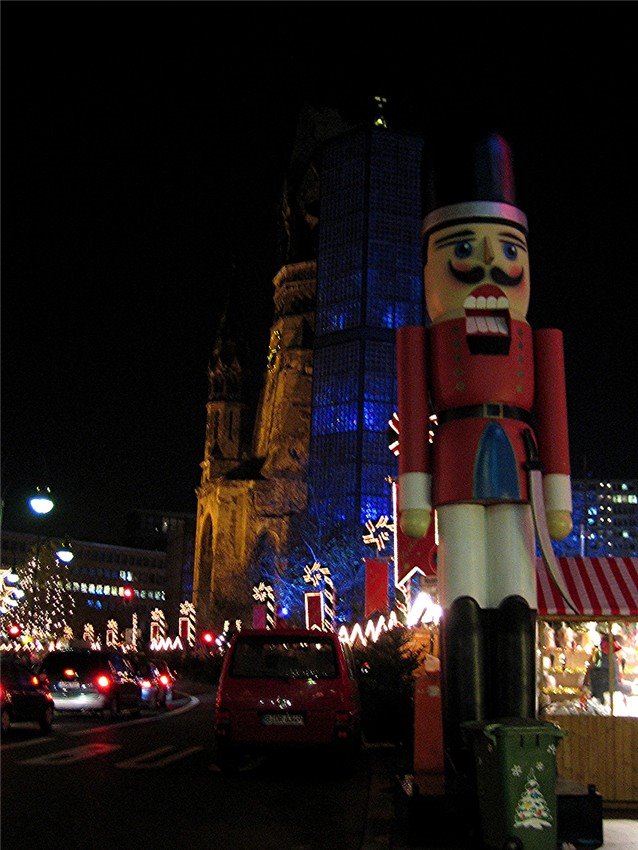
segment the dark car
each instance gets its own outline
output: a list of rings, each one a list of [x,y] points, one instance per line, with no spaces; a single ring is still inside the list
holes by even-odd
[[[132,656],[130,660],[134,669],[140,690],[141,703],[143,707],[155,710],[166,706],[166,693],[161,678],[160,670],[154,661],[140,656]]]
[[[2,733],[7,733],[12,723],[22,722],[37,723],[42,731],[46,733],[51,731],[54,715],[54,704],[46,678],[36,675],[34,669],[26,660],[4,652],[0,658],[0,697]]]
[[[161,659],[154,659],[154,663],[159,672],[159,678],[162,691],[159,704],[165,707],[169,701],[173,700],[173,690],[176,679],[176,674],[165,660]]]
[[[141,696],[140,687],[133,668],[126,655],[115,650],[72,649],[51,651],[40,664],[39,672],[47,675],[56,711],[104,714],[115,720],[124,712],[139,716],[141,707]]]
[[[361,742],[361,707],[357,680],[349,649],[335,633],[298,629],[256,630],[243,628],[233,639],[225,656],[216,697],[215,735],[220,764],[232,767],[235,755],[242,751],[294,747],[318,747],[326,751],[335,750],[342,756],[356,754]]]

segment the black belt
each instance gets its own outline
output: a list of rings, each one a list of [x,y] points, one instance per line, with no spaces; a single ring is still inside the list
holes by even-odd
[[[485,403],[483,404],[453,408],[451,408],[437,413],[437,421],[439,425],[449,421],[467,418],[502,418],[519,420],[533,426],[533,418],[531,413],[525,409],[500,403]]]

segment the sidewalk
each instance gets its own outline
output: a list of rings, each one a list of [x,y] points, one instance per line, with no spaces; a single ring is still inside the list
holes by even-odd
[[[366,744],[366,750],[370,765],[368,800],[368,812],[361,850],[478,850],[467,835],[467,818],[448,818],[435,801],[429,809],[414,803],[409,793],[409,782],[394,746],[386,744]],[[602,846],[596,842],[563,847],[556,850],[594,850],[598,847],[608,850],[638,850],[638,811],[606,808],[603,801]],[[179,680],[175,684],[175,691],[199,696],[208,695],[213,696],[215,687],[210,683]],[[561,794],[584,793],[587,791],[566,780],[559,780],[557,792]]]
[[[469,812],[467,818],[453,812],[446,812],[442,798],[432,797],[429,802],[422,798],[417,801],[410,796],[410,779],[397,773],[398,762],[393,748],[373,747],[368,750],[371,767],[368,822],[361,850],[479,850],[480,844],[469,835]],[[586,824],[580,842],[559,844],[556,850],[594,850],[600,846],[604,850],[638,850],[638,810],[606,809],[603,800],[602,844],[596,838],[596,827],[600,826],[600,808],[592,823]],[[588,789],[575,788],[573,783],[561,779],[556,790],[561,797],[584,792]],[[563,835],[567,823],[563,814]],[[582,810],[577,807],[575,811],[575,818]]]

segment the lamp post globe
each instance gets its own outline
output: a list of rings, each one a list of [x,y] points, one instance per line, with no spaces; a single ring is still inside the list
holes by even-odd
[[[64,542],[55,552],[57,558],[65,563],[69,563],[73,560],[74,554],[70,542],[66,538]]]
[[[54,506],[54,503],[51,497],[51,492],[49,487],[43,488],[37,487],[35,492],[29,499],[29,507],[36,513],[42,515],[48,514]]]

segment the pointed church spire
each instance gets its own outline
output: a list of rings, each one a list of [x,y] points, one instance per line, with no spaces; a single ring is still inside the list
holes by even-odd
[[[228,325],[229,296],[227,295],[225,304],[219,322],[212,353],[211,361],[208,368],[209,390],[208,401],[242,401],[242,369],[237,356],[237,344],[230,331]]]
[[[216,362],[220,359],[222,349],[224,336],[226,332],[227,316],[229,301],[229,295],[227,294],[221,316],[219,322],[213,347],[212,356],[213,361]]]

